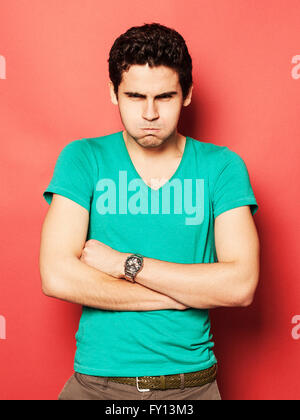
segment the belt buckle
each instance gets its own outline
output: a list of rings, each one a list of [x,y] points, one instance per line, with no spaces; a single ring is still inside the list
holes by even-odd
[[[151,390],[149,389],[140,389],[139,386],[139,379],[140,381],[139,377],[136,377],[136,386],[138,391],[141,392],[147,392]]]

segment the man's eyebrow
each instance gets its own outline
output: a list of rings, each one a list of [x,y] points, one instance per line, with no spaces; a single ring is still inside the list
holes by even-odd
[[[155,96],[155,99],[158,99],[167,96],[173,96],[178,94],[178,92],[176,91],[168,91],[170,92],[165,92],[159,95]],[[137,92],[125,92],[123,93],[129,96],[133,96],[137,97],[146,98],[146,95],[141,94]]]

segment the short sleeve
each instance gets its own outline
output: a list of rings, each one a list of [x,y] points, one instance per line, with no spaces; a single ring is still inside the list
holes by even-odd
[[[226,152],[225,164],[223,160],[223,165],[217,176],[214,187],[213,200],[213,208],[214,218],[215,218],[222,213],[231,209],[242,206],[249,205],[252,215],[254,215],[258,209],[258,205],[251,185],[248,171],[244,160],[236,153],[227,148],[226,147],[227,154]]]
[[[87,143],[87,139],[83,139],[73,141],[65,146],[60,153],[56,162],[52,178],[48,186],[43,193],[43,196],[49,205],[51,204],[53,193],[59,194],[68,198],[90,211],[90,206],[93,193],[93,176],[92,161],[93,157],[90,147]]]

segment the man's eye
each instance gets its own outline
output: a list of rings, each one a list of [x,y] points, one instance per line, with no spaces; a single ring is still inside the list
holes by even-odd
[[[128,95],[129,98],[138,100],[140,99],[144,99],[143,97],[131,95]],[[163,96],[165,97],[156,98],[159,100],[168,100],[172,98],[172,96]]]

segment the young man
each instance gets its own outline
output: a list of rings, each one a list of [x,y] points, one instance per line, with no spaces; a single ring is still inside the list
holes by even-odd
[[[182,107],[190,105],[192,94],[192,62],[183,38],[175,31],[158,24],[148,24],[130,29],[116,40],[110,52],[109,63],[111,101],[118,106],[124,130],[110,135],[73,141],[65,146],[59,155],[50,184],[43,194],[50,205],[42,228],[40,258],[40,269],[43,292],[49,296],[83,305],[83,311],[76,337],[77,345],[73,374],[59,395],[59,400],[80,399],[116,400],[161,399],[185,400],[220,399],[216,378],[217,361],[213,353],[210,329],[209,308],[247,306],[252,302],[259,275],[259,240],[252,216],[258,208],[245,164],[240,156],[226,147],[196,140],[178,133],[177,127]]]

